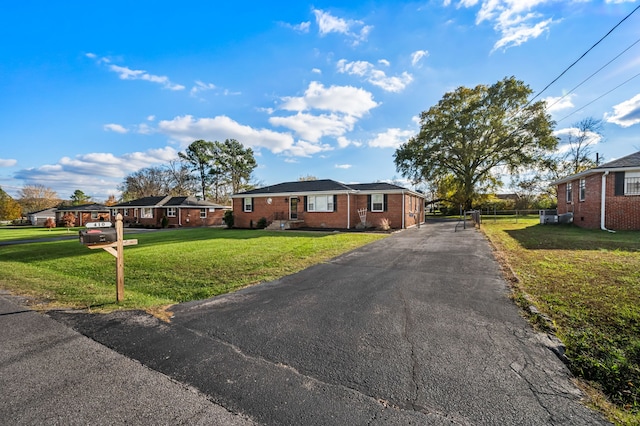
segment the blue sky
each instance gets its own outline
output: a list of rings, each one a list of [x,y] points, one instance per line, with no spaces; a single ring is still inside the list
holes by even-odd
[[[389,1],[327,1],[218,2],[112,1],[103,3],[26,1],[3,4],[0,19],[0,186],[12,196],[25,184],[44,184],[67,200],[77,188],[101,202],[114,193],[126,175],[145,167],[166,164],[195,139],[218,140],[233,138],[254,149],[258,165],[253,178],[264,186],[311,175],[349,183],[400,180],[392,160],[395,149],[418,131],[417,116],[459,86],[489,85],[513,75],[538,92],[640,4],[636,1],[575,0],[446,0],[409,2]],[[539,97],[553,103],[622,52],[618,58],[550,108],[559,136],[566,136],[575,122],[588,116],[605,120],[603,140],[594,140],[595,150],[609,160],[640,150],[640,76],[640,28],[640,11],[633,14],[585,57]]]

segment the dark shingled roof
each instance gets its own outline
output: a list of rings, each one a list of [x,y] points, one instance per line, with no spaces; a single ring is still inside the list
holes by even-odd
[[[195,197],[191,196],[176,196],[178,197],[173,197],[166,202],[163,206],[168,207],[192,207],[196,208],[201,207],[224,208],[224,206],[209,201],[203,200],[199,200]]]
[[[328,179],[322,180],[286,182],[261,188],[251,190],[237,194],[240,195],[264,194],[273,193],[284,193],[307,192],[332,191],[348,191],[352,189],[348,186],[336,181]]]
[[[350,184],[349,187],[355,190],[362,191],[380,191],[399,190],[406,189],[404,188],[393,184],[381,182],[376,183],[354,184]]]
[[[165,196],[152,196],[150,197],[145,197],[138,199],[125,202],[114,205],[112,208],[129,207],[144,207],[155,206],[159,204],[163,200],[167,197]]]
[[[634,153],[613,161],[603,164],[595,168],[598,169],[621,168],[628,167],[640,167],[640,151],[635,153]]]
[[[89,204],[70,206],[66,206],[57,208],[57,211],[100,211],[104,212],[109,211],[110,207],[101,204],[97,204]]]
[[[224,206],[205,200],[199,200],[195,197],[191,196],[177,196],[173,197],[167,196],[153,196],[149,197],[146,197],[114,205],[112,208],[141,207],[185,207],[204,208],[208,207],[215,208],[224,208]]]

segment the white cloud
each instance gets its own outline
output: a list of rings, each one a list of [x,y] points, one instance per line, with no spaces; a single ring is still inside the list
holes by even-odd
[[[324,136],[340,136],[348,131],[352,130],[356,121],[355,117],[349,115],[329,114],[315,115],[299,112],[295,115],[284,117],[272,117],[268,119],[272,125],[285,127],[292,130],[302,138],[312,142],[317,142]]]
[[[163,120],[158,123],[157,131],[167,135],[173,139],[179,141],[182,147],[186,147],[192,142],[199,139],[223,141],[227,139],[236,139],[247,147],[267,149],[276,154],[280,154],[296,156],[308,156],[323,151],[333,149],[329,146],[300,140],[296,142],[291,134],[278,132],[268,129],[256,129],[239,123],[226,116],[219,116],[212,118],[202,118],[196,119],[190,115],[176,117],[171,120]]]
[[[148,73],[144,70],[135,70],[124,66],[112,65],[108,65],[109,70],[118,74],[119,78],[123,80],[143,80],[162,85],[165,88],[171,90],[181,90],[185,89],[185,86],[178,84],[172,83],[167,76],[160,76]],[[92,53],[88,53],[84,56],[95,60],[99,64],[105,63],[106,64],[110,64],[111,60],[105,57],[98,58],[96,54]]]
[[[280,153],[290,148],[294,143],[293,137],[287,133],[280,133],[266,129],[256,129],[239,123],[226,116],[219,116],[212,118],[201,118],[197,119],[190,115],[178,116],[171,120],[161,120],[158,124],[158,131],[180,142],[184,148],[197,139],[224,141],[226,139],[236,139],[246,146],[258,148],[266,148],[275,153]]]
[[[391,128],[383,132],[378,134],[375,138],[368,142],[369,147],[386,148],[396,148],[407,141],[411,137],[415,135],[415,132],[410,130],[403,130],[396,128]]]
[[[342,169],[349,169],[353,166],[350,164],[337,164],[336,163],[335,168]]]
[[[155,121],[155,117],[156,119],[155,115],[149,115],[147,118],[148,121]]]
[[[327,12],[316,9],[313,12],[316,18],[316,22],[319,28],[319,34],[322,36],[332,33],[338,33],[348,36],[354,46],[359,44],[359,43],[367,40],[368,35],[373,28],[372,26],[365,25],[364,22],[357,20],[346,20],[342,18],[336,17]]]
[[[374,65],[366,61],[358,61],[348,62],[344,59],[340,59],[337,63],[338,72],[363,77],[368,82],[389,92],[398,93],[405,89],[407,85],[413,81],[413,77],[408,73],[404,72],[399,76],[387,77],[384,71],[376,69]]]
[[[286,97],[282,98],[284,102],[279,109],[301,112],[316,109],[340,113],[356,117],[361,117],[372,109],[378,106],[371,93],[365,90],[349,86],[331,86],[327,88],[319,82],[311,82],[302,97]]]
[[[417,51],[416,51],[411,54],[412,61],[412,66],[414,66],[414,67],[419,63],[421,59],[428,56],[429,55],[428,51],[424,50],[419,50]]]
[[[128,132],[128,129],[119,124],[109,123],[111,124],[105,124],[102,128],[106,131],[112,131],[118,133],[124,134]]]
[[[308,33],[310,28],[311,23],[310,21],[306,21],[298,24],[293,24],[285,22],[280,22],[279,24],[284,27],[288,28],[300,33]]]
[[[616,124],[622,127],[628,127],[640,123],[640,93],[630,99],[614,106],[613,107],[613,113],[605,113],[604,118],[607,122]]]
[[[313,68],[312,71],[312,73],[318,74],[322,74],[322,71],[321,70],[317,68]]]
[[[13,159],[4,159],[0,158],[0,167],[11,167],[17,164],[17,160]]]
[[[473,7],[480,3],[481,7],[476,16],[476,24],[479,25],[485,21],[491,22],[495,31],[500,34],[500,38],[494,45],[492,51],[518,46],[533,38],[537,38],[546,31],[552,24],[557,22],[550,18],[546,20],[541,13],[534,11],[538,7],[557,0],[462,0],[455,4],[457,8],[468,8]],[[444,5],[448,6],[452,3],[446,0]]]
[[[302,97],[282,97],[283,102],[279,109],[283,111],[293,111],[297,114],[285,116],[274,116],[269,118],[270,124],[287,128],[293,131],[301,138],[312,143],[317,143],[325,136],[335,137],[339,145],[343,147],[349,144],[343,137],[345,133],[353,130],[355,123],[372,109],[378,106],[370,92],[350,86],[333,86],[326,88],[320,83],[312,81]],[[315,110],[325,111],[321,113],[311,113]]]
[[[379,61],[378,59],[378,63],[384,66],[390,66],[390,62],[388,60],[384,59],[380,59]]]
[[[581,132],[578,128],[572,127],[561,129],[554,132],[554,136],[558,137],[560,139],[558,148],[557,149],[557,153],[565,153],[570,149],[569,140],[571,138],[575,139],[582,136]],[[593,145],[597,144],[602,141],[602,135],[592,132],[586,132],[584,136],[585,136],[584,145]]]
[[[162,164],[177,158],[177,151],[171,147],[156,149],[151,149],[144,152],[135,152],[117,156],[110,153],[91,153],[77,156],[73,158],[63,157],[55,164],[45,165],[35,168],[23,169],[16,173],[15,178],[23,180],[27,184],[43,184],[50,187],[55,187],[59,196],[63,198],[68,197],[64,192],[72,193],[76,189],[80,188],[89,195],[106,199],[108,195],[117,193],[116,189],[126,175],[146,167]]]
[[[197,93],[205,91],[213,90],[217,87],[214,84],[210,83],[205,83],[201,81],[196,81],[194,86],[191,88],[190,93],[191,96],[195,96]]]
[[[546,103],[547,107],[547,112],[551,113],[574,107],[574,105],[572,101],[576,94],[570,94],[570,95],[558,97],[547,97],[543,99]]]
[[[344,148],[350,145],[354,145],[354,146],[358,147],[362,146],[362,143],[357,141],[350,140],[343,136],[341,136],[336,139],[340,148]]]
[[[134,70],[129,68],[116,65],[109,65],[109,70],[110,70],[118,74],[120,79],[127,80],[142,80],[160,84],[167,89],[176,91],[185,89],[185,86],[179,84],[175,84],[170,81],[168,77],[150,74],[143,70]]]

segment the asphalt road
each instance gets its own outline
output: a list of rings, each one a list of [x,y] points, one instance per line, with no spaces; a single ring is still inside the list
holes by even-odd
[[[7,425],[198,425],[213,424],[243,426],[254,424],[247,418],[230,412],[209,400],[206,395],[189,386],[171,379],[101,345],[42,314],[24,308],[22,300],[0,291],[0,425]]]
[[[454,232],[454,224],[444,222],[407,230],[277,281],[257,285],[229,295],[175,306],[173,320],[168,325],[142,312],[121,312],[105,315],[54,312],[49,315],[118,352],[199,391],[219,405],[264,424],[329,425],[542,425],[546,424],[579,425],[609,424],[599,415],[581,404],[582,394],[572,383],[567,368],[540,340],[509,298],[509,291],[483,235],[472,229]]]

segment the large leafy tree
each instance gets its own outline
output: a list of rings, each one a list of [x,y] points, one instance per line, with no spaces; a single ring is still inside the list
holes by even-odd
[[[25,185],[18,193],[19,198],[18,201],[21,205],[24,213],[29,213],[46,209],[59,205],[63,201],[59,199],[56,192],[50,188],[40,184],[36,184],[34,185]]]
[[[224,172],[231,186],[232,193],[236,193],[245,189],[251,177],[253,170],[258,166],[251,148],[245,148],[241,143],[234,139],[227,139],[221,146],[220,157],[215,159],[217,163],[221,164]]]
[[[544,102],[529,103],[528,99],[532,91],[521,81],[510,76],[490,86],[479,85],[474,88],[461,87],[444,95],[438,104],[420,114],[420,132],[397,149],[394,155],[395,166],[402,175],[415,181],[436,181],[445,177],[453,179],[465,208],[470,208],[477,191],[489,187],[497,181],[496,169],[500,166],[513,173],[544,160],[557,145],[557,139],[552,135],[553,122],[545,110]]]
[[[184,153],[180,151],[179,157],[189,165],[192,172],[197,174],[201,189],[202,198],[206,199],[207,192],[211,184],[212,178],[210,173],[211,163],[214,158],[214,152],[215,146],[213,142],[202,140],[196,140],[188,146]]]
[[[16,201],[0,187],[0,220],[10,220],[19,219],[22,214],[22,208],[20,204]]]
[[[71,197],[72,205],[80,205],[85,204],[91,201],[91,197],[87,195],[81,190],[77,189],[77,191],[76,189]]]
[[[161,167],[149,167],[137,171],[126,176],[124,182],[118,187],[122,193],[123,202],[143,197],[167,195],[168,190],[167,181],[167,172]]]

